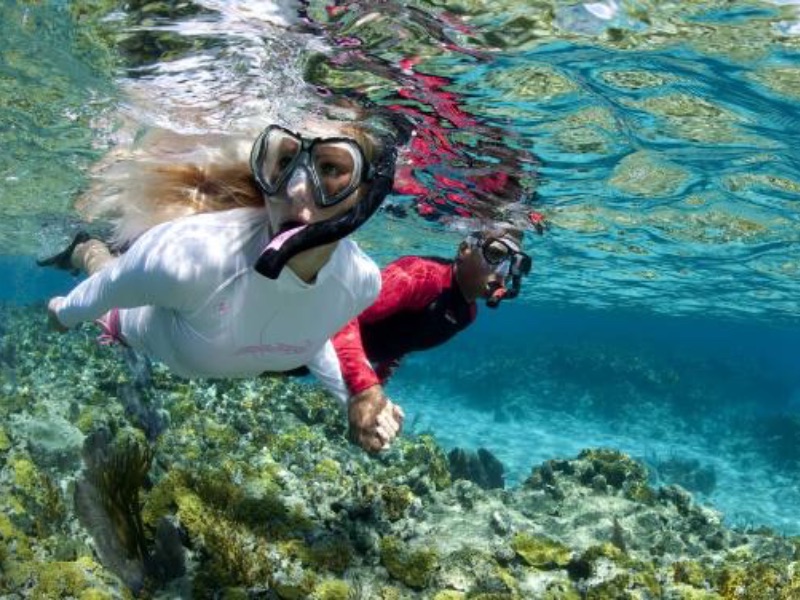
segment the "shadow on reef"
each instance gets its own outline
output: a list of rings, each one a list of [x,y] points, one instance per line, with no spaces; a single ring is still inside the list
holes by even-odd
[[[523,485],[514,489],[484,489],[469,480],[452,478],[449,459],[431,436],[402,436],[388,452],[372,457],[349,443],[338,404],[315,387],[277,378],[242,381],[181,381],[154,364],[150,394],[169,411],[169,425],[152,444],[130,426],[115,387],[101,387],[101,382],[128,382],[131,376],[119,353],[95,345],[92,328],[83,328],[64,336],[44,331],[42,309],[3,312],[7,330],[3,343],[14,347],[14,378],[0,371],[0,594],[13,599],[164,597],[347,600],[352,598],[460,600],[545,598],[549,600],[606,599],[794,599],[800,594],[800,541],[763,531],[745,533],[725,526],[719,513],[697,504],[689,492],[677,486],[652,487],[644,465],[613,449],[588,449],[571,459],[549,460],[535,467]],[[23,415],[36,422],[57,419],[85,435],[83,467],[28,452],[30,429],[11,427]],[[64,500],[74,481],[75,505]]]

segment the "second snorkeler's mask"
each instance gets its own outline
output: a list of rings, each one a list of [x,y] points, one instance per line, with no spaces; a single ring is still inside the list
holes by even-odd
[[[374,213],[392,189],[397,151],[393,146],[386,148],[370,165],[356,140],[343,137],[308,139],[281,127],[271,124],[256,140],[251,156],[251,168],[258,186],[266,196],[273,196],[285,187],[297,169],[303,168],[312,185],[316,205],[323,207],[334,206],[354,193],[362,183],[370,183],[369,191],[358,203],[345,213],[329,220],[297,227],[281,232],[272,239],[256,262],[255,268],[260,274],[276,280],[284,265],[294,256],[308,249],[338,241],[356,230]]]
[[[475,248],[480,248],[484,260],[497,274],[503,278],[503,284],[492,291],[491,295],[486,301],[487,307],[496,308],[503,299],[512,299],[519,295],[522,277],[528,275],[532,267],[532,260],[529,255],[522,252],[518,244],[512,237],[485,237],[480,231],[470,235],[466,240]]]

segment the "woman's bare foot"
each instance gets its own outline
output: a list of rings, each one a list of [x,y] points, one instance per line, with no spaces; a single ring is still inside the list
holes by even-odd
[[[91,275],[103,268],[113,257],[107,245],[99,239],[88,239],[87,240],[75,246],[70,258],[73,269],[81,271]]]

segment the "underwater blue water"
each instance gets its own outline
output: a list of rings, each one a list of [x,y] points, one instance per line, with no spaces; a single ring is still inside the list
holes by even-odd
[[[446,346],[407,359],[388,389],[407,411],[410,431],[433,431],[446,447],[487,447],[505,463],[509,484],[522,482],[533,464],[595,445],[613,446],[649,461],[655,470],[668,457],[695,460],[716,474],[716,485],[697,492],[735,523],[761,523],[800,533],[795,507],[800,503],[800,459],[780,424],[800,419],[800,65],[797,7],[781,3],[620,3],[616,11],[554,0],[549,10],[513,0],[495,3],[410,3],[352,4],[340,19],[327,18],[324,3],[222,2],[207,0],[171,11],[157,4],[118,6],[108,14],[80,2],[4,3],[2,9],[0,211],[0,301],[33,304],[72,287],[71,276],[37,270],[32,260],[62,243],[76,225],[71,202],[87,181],[89,165],[109,147],[130,144],[142,130],[159,126],[190,133],[233,131],[275,119],[290,123],[328,94],[345,94],[407,111],[432,135],[430,152],[417,155],[410,177],[429,192],[396,194],[388,202],[404,210],[379,214],[356,238],[382,265],[403,253],[451,255],[474,215],[524,222],[530,210],[544,213],[551,227],[544,235],[525,234],[536,267],[520,298],[492,312],[482,307],[477,324]],[[483,176],[498,173],[517,180],[495,193],[479,187]],[[441,178],[470,183],[456,202]]]
[[[65,272],[55,272],[38,268],[31,256],[0,256],[0,281],[4,282],[0,290],[0,303],[14,303],[25,305],[40,303],[44,304],[50,297],[67,293],[75,284],[78,280]]]
[[[391,396],[405,408],[410,429],[415,432],[433,431],[446,448],[488,449],[505,464],[507,484],[520,484],[542,460],[571,457],[584,448],[599,446],[619,449],[647,462],[657,483],[678,483],[692,490],[700,500],[724,512],[727,522],[738,525],[767,524],[790,534],[800,531],[796,510],[800,497],[797,481],[797,439],[784,439],[778,423],[797,417],[800,406],[800,355],[797,351],[799,328],[773,328],[758,324],[657,316],[619,311],[583,311],[544,305],[532,307],[507,304],[494,311],[483,308],[476,324],[446,347],[410,356],[387,388]],[[672,472],[659,474],[659,465],[668,459],[697,462],[697,468],[714,473],[715,483],[710,490]]]

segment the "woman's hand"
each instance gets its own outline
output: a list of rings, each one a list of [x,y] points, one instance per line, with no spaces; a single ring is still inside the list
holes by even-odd
[[[57,316],[57,312],[64,300],[64,297],[57,296],[50,299],[47,309],[48,311],[48,327],[52,330],[60,332],[66,332],[69,328],[63,325],[59,320]]]
[[[393,403],[385,396],[382,386],[375,385],[351,397],[348,406],[348,415],[351,439],[369,452],[375,453],[388,448],[391,443],[402,429],[404,414],[401,408]]]

